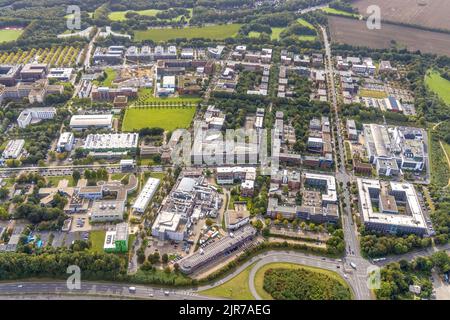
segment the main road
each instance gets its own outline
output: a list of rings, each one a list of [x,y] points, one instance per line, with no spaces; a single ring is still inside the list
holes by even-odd
[[[327,76],[328,91],[335,117],[335,126],[337,134],[333,133],[333,137],[335,153],[336,173],[336,179],[339,185],[342,185],[340,201],[340,210],[342,218],[342,224],[346,246],[346,251],[345,260],[349,263],[353,262],[357,267],[357,276],[361,279],[355,283],[358,287],[358,291],[362,293],[365,299],[371,299],[370,291],[366,284],[367,272],[370,268],[371,264],[361,256],[358,235],[355,223],[353,223],[351,209],[350,194],[347,187],[347,183],[351,182],[351,178],[346,170],[344,162],[344,142],[341,134],[342,130],[342,123],[339,117],[339,111],[335,83],[333,62],[332,58],[330,41],[325,28],[321,26],[322,35],[325,48],[325,69]],[[340,162],[338,162],[337,155],[339,151]]]

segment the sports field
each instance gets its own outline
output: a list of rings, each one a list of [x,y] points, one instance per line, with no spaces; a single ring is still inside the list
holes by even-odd
[[[136,41],[150,40],[157,41],[166,41],[171,39],[182,38],[190,39],[195,38],[202,38],[220,40],[236,36],[242,24],[228,24],[224,25],[217,25],[201,27],[172,28],[157,29],[139,30],[134,32],[134,37]]]
[[[128,132],[138,130],[147,127],[159,127],[165,129],[163,130],[172,131],[178,128],[188,128],[190,125],[194,116],[196,109],[195,107],[151,107],[149,108],[130,108],[126,110],[122,126],[122,131],[126,131]]]
[[[13,41],[18,39],[23,32],[23,29],[0,29],[0,43]]]
[[[440,74],[436,71],[429,71],[426,76],[425,81],[426,84],[429,88],[431,90],[437,94],[446,104],[450,105],[450,81],[440,76]]]

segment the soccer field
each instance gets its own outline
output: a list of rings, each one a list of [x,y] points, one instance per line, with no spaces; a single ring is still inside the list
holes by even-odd
[[[128,132],[138,130],[147,127],[158,127],[168,131],[172,131],[178,128],[188,128],[190,125],[194,116],[196,109],[195,107],[153,107],[149,108],[130,108],[126,110],[122,126],[122,131],[126,131]]]
[[[13,41],[18,39],[23,32],[23,29],[0,29],[0,43]]]
[[[190,39],[195,38],[202,38],[220,40],[227,38],[236,36],[242,24],[227,24],[225,25],[217,25],[202,27],[171,28],[142,30],[135,31],[135,40],[140,41],[145,40],[162,41],[166,41],[171,39],[182,38]]]

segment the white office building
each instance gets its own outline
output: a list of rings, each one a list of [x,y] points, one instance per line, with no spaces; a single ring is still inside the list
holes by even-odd
[[[18,124],[20,128],[25,128],[31,123],[36,123],[42,120],[53,119],[56,114],[56,108],[50,107],[43,107],[41,108],[31,108],[23,110],[20,114],[17,120]]]
[[[427,226],[425,219],[417,194],[413,185],[405,182],[384,182],[372,179],[365,179],[357,178],[359,196],[360,216],[362,221],[367,229],[385,233],[412,233],[422,235],[427,232]]]
[[[132,209],[136,212],[140,213],[144,213],[150,202],[157,190],[160,182],[160,179],[153,178],[149,178],[146,183],[132,207]]]
[[[74,137],[73,133],[69,132],[65,132],[61,134],[57,143],[57,147],[56,148],[57,152],[61,152],[70,151],[72,150],[74,141]]]
[[[22,138],[17,140],[10,140],[7,145],[2,154],[3,159],[17,159],[20,155],[22,152],[25,142]]]

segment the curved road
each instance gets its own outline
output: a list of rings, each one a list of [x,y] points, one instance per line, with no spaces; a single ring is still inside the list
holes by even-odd
[[[262,300],[262,299],[257,292],[254,281],[257,271],[267,264],[282,262],[297,264],[314,267],[331,271],[338,273],[349,285],[353,292],[355,299],[360,300],[366,299],[363,293],[356,288],[359,288],[355,285],[355,281],[359,281],[353,275],[344,271],[345,264],[339,260],[317,257],[305,257],[297,254],[289,253],[270,253],[257,262],[250,272],[249,279],[249,287],[252,294],[257,300]]]

